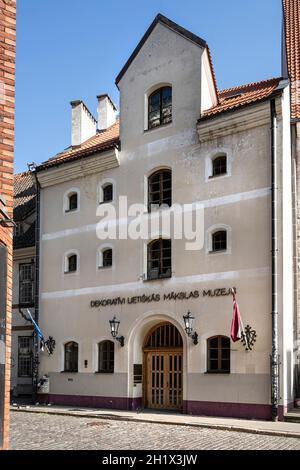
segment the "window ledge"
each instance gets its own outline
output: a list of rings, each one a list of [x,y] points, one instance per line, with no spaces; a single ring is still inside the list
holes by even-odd
[[[75,209],[68,209],[63,212],[66,214],[67,214],[79,212],[79,209],[77,208]]]
[[[101,201],[97,204],[101,205],[113,203],[116,201],[113,199],[110,200],[106,201]]]
[[[228,172],[224,173],[217,175],[213,175],[209,176],[209,180],[221,178],[226,176],[230,176],[229,175]]]
[[[64,275],[65,274],[69,275],[78,273],[77,269],[76,271],[64,271]]]
[[[98,266],[98,270],[107,270],[112,268],[114,266],[111,265],[109,266]]]
[[[172,278],[172,275],[168,276],[164,276],[155,278],[147,278],[143,279],[143,283],[144,282],[158,281],[170,279]]]
[[[209,251],[208,254],[224,254],[228,253],[228,250],[226,249],[223,250]]]
[[[60,372],[63,374],[76,374],[79,372],[77,371],[66,371],[64,370]]]
[[[230,371],[226,372],[227,371],[207,371],[203,374],[208,375],[230,375],[231,373]]]
[[[101,371],[96,371],[95,374],[101,375],[105,375],[109,374],[110,375],[114,374],[114,372],[110,372],[106,371],[108,372],[104,371],[103,372]]]
[[[147,134],[160,129],[165,129],[169,127],[173,127],[173,121],[170,122],[166,124],[162,124],[158,126],[152,128],[144,129],[144,134]]]

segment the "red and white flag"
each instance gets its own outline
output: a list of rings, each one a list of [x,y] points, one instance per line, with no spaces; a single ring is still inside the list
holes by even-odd
[[[242,335],[242,326],[241,317],[238,304],[236,300],[236,296],[235,291],[236,290],[232,289],[233,301],[233,315],[231,329],[231,338],[233,342],[236,342],[240,340]]]

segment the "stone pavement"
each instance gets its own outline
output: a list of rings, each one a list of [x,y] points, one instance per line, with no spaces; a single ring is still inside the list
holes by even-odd
[[[118,420],[93,417],[87,417],[68,415],[60,415],[53,413],[31,413],[19,411],[11,413],[11,425],[10,448],[14,450],[114,450],[210,450],[300,450],[300,438],[252,434],[236,431],[212,429],[194,426],[182,426],[171,424],[167,425],[158,423]]]
[[[295,423],[279,422],[275,423],[266,421],[246,420],[239,419],[193,416],[176,413],[166,412],[155,412],[147,410],[138,412],[134,411],[125,411],[83,408],[75,408],[63,406],[31,405],[23,406],[11,407],[12,410],[33,413],[40,413],[53,414],[63,416],[90,417],[96,419],[103,419],[151,423],[175,425],[198,427],[213,429],[237,431],[241,432],[280,436],[294,437],[300,439],[300,423]]]

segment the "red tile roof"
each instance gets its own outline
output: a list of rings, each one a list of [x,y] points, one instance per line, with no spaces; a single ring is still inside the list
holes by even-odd
[[[293,119],[300,119],[300,0],[283,0],[285,33],[287,61],[289,76],[291,81],[291,114]]]
[[[14,207],[14,217],[15,221],[19,221],[25,219],[35,208],[36,188],[35,183],[35,179],[32,173],[28,171],[14,175],[14,197],[13,201]]]
[[[274,78],[272,79],[240,86],[224,90],[219,92],[219,104],[205,111],[200,119],[204,119],[214,117],[226,111],[233,110],[249,104],[261,101],[271,96],[278,86],[280,82],[281,78]]]
[[[37,167],[37,171],[38,171],[57,166],[61,164],[70,162],[76,160],[80,158],[89,156],[97,152],[99,152],[115,147],[119,144],[119,123],[118,121],[106,130],[97,132],[97,134],[81,144],[81,145],[77,147],[69,148],[63,152],[58,154],[54,157],[48,160]]]

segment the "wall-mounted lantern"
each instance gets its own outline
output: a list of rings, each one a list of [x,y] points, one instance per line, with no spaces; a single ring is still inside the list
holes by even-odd
[[[111,330],[111,334],[113,338],[119,342],[122,348],[124,346],[124,342],[125,340],[124,336],[122,336],[118,337],[118,332],[120,323],[121,322],[116,319],[116,316],[114,316],[113,320],[111,320],[109,321]]]
[[[185,315],[183,317],[185,325],[185,330],[188,336],[192,339],[194,344],[197,345],[198,343],[198,336],[197,332],[194,332],[193,327],[193,322],[195,318],[195,316],[194,318],[189,310],[188,313]]]

